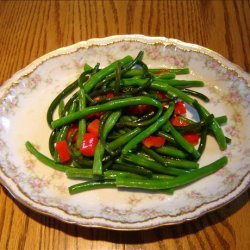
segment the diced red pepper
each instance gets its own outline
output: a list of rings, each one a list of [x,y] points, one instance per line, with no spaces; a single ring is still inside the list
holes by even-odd
[[[191,132],[183,134],[183,137],[190,143],[194,145],[197,145],[199,141],[199,134],[194,132]]]
[[[166,102],[162,102],[162,107],[167,108],[168,107],[168,103]]]
[[[82,144],[80,149],[81,153],[85,156],[94,156],[95,151],[98,141],[98,137],[93,133],[85,133],[83,139]]]
[[[60,141],[55,144],[55,149],[58,154],[59,158],[61,163],[68,162],[66,161],[70,160],[70,153],[67,142],[65,141],[67,140],[62,140],[64,141]]]
[[[100,120],[98,119],[96,119],[94,120],[88,124],[87,131],[94,134],[98,137],[99,133],[99,128]]]
[[[177,126],[185,126],[189,125],[189,122],[185,121],[185,120],[178,116],[174,116],[176,117],[171,118],[171,121],[172,125]]]
[[[161,147],[165,144],[166,140],[165,138],[158,136],[150,136],[146,138],[145,138],[142,143],[145,146],[149,148],[154,147]]]
[[[93,98],[93,101],[98,101],[102,99],[100,96],[97,96]]]
[[[161,99],[166,98],[166,94],[164,92],[158,91],[156,93],[159,98]]]
[[[135,106],[129,106],[128,109],[129,114],[135,115],[137,116],[141,116],[145,114],[155,110],[155,108],[153,106],[149,105],[139,105]]]
[[[158,91],[156,93],[159,98],[162,99],[166,98],[167,96],[164,92]],[[162,102],[162,106],[165,108],[167,108],[168,104],[167,102]]]
[[[106,97],[109,98],[110,98],[114,97],[114,93],[107,93]]]
[[[73,125],[69,128],[66,138],[67,140],[68,141],[73,133],[75,133],[75,135],[72,140],[72,142],[76,142],[78,134],[76,131],[78,130],[78,125],[75,124]]]
[[[185,104],[183,101],[179,101],[175,103],[175,105],[174,114],[177,115],[185,114],[186,113],[186,109]]]
[[[167,69],[163,69],[157,72],[154,73],[156,74],[160,74],[169,73],[169,70]]]

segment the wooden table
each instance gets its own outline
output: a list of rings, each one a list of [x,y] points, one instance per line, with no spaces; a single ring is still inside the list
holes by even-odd
[[[244,1],[148,1],[135,1],[111,0],[104,1],[0,1],[0,8],[0,61],[1,65],[0,76],[0,83],[9,78],[15,72],[28,64],[38,57],[57,48],[95,37],[103,37],[116,34],[130,34],[137,33],[154,36],[163,36],[176,38],[188,42],[200,44],[218,52],[247,71],[250,72],[250,1]],[[85,228],[66,224],[49,217],[34,212],[15,201],[4,188],[0,186],[0,249],[161,249],[250,249],[249,227],[250,223],[250,213],[249,192],[246,192],[229,204],[194,221],[174,226],[166,226],[146,231],[132,232],[118,232],[109,230]]]

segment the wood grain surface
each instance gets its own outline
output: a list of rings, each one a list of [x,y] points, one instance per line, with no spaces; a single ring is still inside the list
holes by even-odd
[[[249,72],[250,68],[250,1],[197,1],[121,1],[33,1],[0,1],[0,65],[0,84],[12,76],[11,75],[42,55],[57,48],[95,37],[103,37],[116,34],[139,34],[170,37],[197,44],[202,45],[216,51]],[[14,200],[4,187],[0,186],[0,249],[119,249],[241,249],[250,249],[250,239],[249,235],[250,215],[249,190],[229,204],[196,220],[179,225],[162,227],[146,231],[130,232],[121,232],[102,229],[84,228],[64,223],[32,211]]]

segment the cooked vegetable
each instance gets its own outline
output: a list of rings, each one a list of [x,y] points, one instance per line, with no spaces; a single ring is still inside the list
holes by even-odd
[[[192,96],[199,98],[206,102],[210,101],[208,97],[189,87],[204,87],[204,82],[197,80],[177,80],[175,75],[184,74],[189,74],[189,68],[177,69],[170,69],[160,68],[150,69],[143,61],[143,52],[141,51],[134,60],[130,55],[112,63],[101,70],[99,62],[93,67],[85,63],[83,72],[78,79],[67,87],[53,100],[48,109],[47,116],[47,121],[52,130],[49,140],[49,149],[54,161],[37,151],[30,142],[26,142],[27,149],[39,160],[45,164],[57,170],[66,172],[68,178],[82,179],[87,181],[69,187],[69,192],[73,194],[84,191],[100,188],[122,187],[147,189],[170,194],[174,192],[173,188],[178,188],[193,182],[213,173],[226,165],[228,158],[224,157],[204,167],[200,167],[198,161],[205,149],[207,136],[212,135],[216,140],[221,150],[225,150],[231,140],[224,135],[220,125],[228,121],[226,116],[215,117]],[[199,120],[195,121],[187,117],[188,105],[198,112]],[[58,108],[58,117],[53,119],[54,113]]]

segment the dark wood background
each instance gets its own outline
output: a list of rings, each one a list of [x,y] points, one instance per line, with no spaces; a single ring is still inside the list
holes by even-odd
[[[138,1],[108,0],[106,1],[0,1],[0,65],[0,84],[12,76],[11,75],[42,55],[57,48],[95,37],[103,37],[118,34],[140,34],[176,38],[187,42],[199,44],[216,51],[249,72],[250,68],[250,1],[235,1],[231,0],[217,1]],[[0,185],[0,249],[161,249],[250,249],[249,227],[250,223],[250,213],[249,192],[246,192],[229,204],[196,220],[175,226],[166,226],[146,231],[132,232],[119,232],[103,229],[84,228],[67,224],[32,211],[15,201],[4,188]]]

